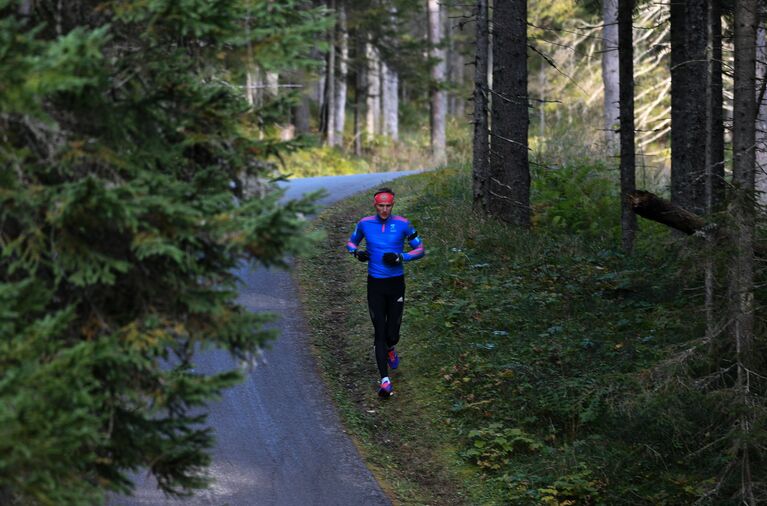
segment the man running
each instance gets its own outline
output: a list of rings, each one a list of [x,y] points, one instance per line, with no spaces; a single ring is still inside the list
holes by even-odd
[[[374,329],[376,362],[380,375],[379,396],[388,397],[394,391],[388,373],[388,368],[397,369],[400,360],[394,345],[398,343],[404,304],[405,287],[403,263],[422,258],[425,253],[422,241],[412,224],[404,217],[391,215],[394,202],[394,192],[388,188],[381,188],[374,193],[374,204],[376,215],[363,218],[358,222],[347,244],[347,250],[361,262],[369,261],[368,268],[367,295],[369,311]],[[409,253],[402,250],[406,240],[412,249]],[[358,249],[363,238],[366,242],[366,250]]]

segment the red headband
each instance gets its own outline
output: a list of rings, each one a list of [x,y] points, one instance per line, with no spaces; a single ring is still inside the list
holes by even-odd
[[[391,193],[383,192],[375,195],[374,200],[374,204],[392,204],[393,206],[394,200],[394,195]]]

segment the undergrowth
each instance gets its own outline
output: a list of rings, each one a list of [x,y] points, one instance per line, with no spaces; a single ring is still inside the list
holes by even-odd
[[[583,161],[539,171],[534,181],[535,222],[532,232],[519,231],[472,212],[470,172],[467,167],[423,174],[397,181],[397,212],[410,218],[426,242],[427,258],[407,265],[407,299],[401,346],[402,365],[394,377],[396,401],[382,404],[374,396],[375,369],[364,299],[364,269],[341,252],[355,219],[370,212],[367,195],[352,200],[326,214],[322,227],[334,227],[325,250],[317,251],[323,258],[338,257],[329,274],[347,294],[343,318],[336,312],[331,318],[316,306],[312,322],[316,335],[331,332],[346,335],[347,366],[326,360],[325,372],[346,385],[337,395],[375,467],[382,466],[409,485],[394,495],[405,504],[688,504],[701,494],[717,456],[706,450],[706,443],[717,436],[700,429],[714,426],[716,407],[710,399],[677,383],[657,380],[658,365],[703,333],[696,280],[684,282],[678,253],[679,241],[657,225],[642,222],[635,254],[629,257],[618,252],[618,221],[614,174],[599,164]],[[452,482],[465,485],[437,500],[432,484]],[[315,268],[303,265],[307,304],[311,304]],[[442,475],[442,481],[418,477]],[[391,452],[392,439],[399,447]]]
[[[324,145],[313,145],[310,139],[307,143],[303,148],[281,156],[280,160],[273,160],[280,168],[280,172],[290,177],[307,177],[341,175],[376,172],[392,172],[406,170],[427,168],[431,166],[430,157],[430,135],[428,129],[420,128],[403,132],[398,141],[393,141],[389,136],[377,135],[364,139],[362,145],[363,152],[361,157],[353,155],[353,140],[350,133],[346,134],[343,146],[335,148]],[[453,157],[462,158],[469,156],[471,145],[465,126],[453,119],[448,124],[446,141]]]

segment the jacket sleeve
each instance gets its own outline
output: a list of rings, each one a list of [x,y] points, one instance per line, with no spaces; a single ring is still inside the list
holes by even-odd
[[[364,239],[364,235],[361,228],[359,223],[358,223],[346,244],[347,252],[352,253],[358,249],[360,242]]]
[[[412,249],[408,252],[404,252],[402,256],[405,262],[417,260],[425,256],[425,250],[423,242],[417,231],[415,229],[412,224],[408,223],[406,240]]]

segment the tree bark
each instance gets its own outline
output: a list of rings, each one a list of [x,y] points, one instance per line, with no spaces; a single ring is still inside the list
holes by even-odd
[[[490,164],[490,175],[488,183],[488,201],[490,213],[502,220],[521,227],[530,227],[530,180],[528,154],[529,101],[527,87],[527,0],[509,0],[496,3],[493,15],[493,92]]]
[[[441,47],[443,43],[443,26],[440,0],[427,0],[429,41],[430,45],[430,56],[433,60],[433,65],[431,71],[431,113],[430,117],[432,158],[435,165],[443,165],[447,162],[446,149],[446,128],[447,94],[444,89],[446,74],[446,58],[445,49]]]
[[[758,27],[757,38],[756,72],[757,76],[756,85],[756,92],[758,113],[756,123],[756,160],[755,187],[758,202],[762,208],[762,213],[767,205],[767,29],[763,21]]]
[[[374,136],[381,133],[381,71],[380,60],[377,49],[369,41],[366,45],[366,57],[367,61],[366,76],[367,105],[366,126],[366,135],[368,141],[372,141]]]
[[[464,113],[465,99],[463,95],[464,91],[464,70],[465,64],[460,42],[457,35],[459,33],[453,23],[448,20],[446,24],[446,30],[448,42],[448,49],[447,60],[448,64],[447,75],[452,88],[448,96],[448,116],[462,117]]]
[[[326,85],[325,83],[327,71],[326,67],[327,63],[327,58],[315,48],[311,53],[311,58],[318,60],[318,68],[317,72],[319,76],[315,83],[312,98],[317,105],[320,112],[320,131],[322,131],[322,112],[325,106],[325,93]]]
[[[707,53],[708,63],[707,86],[706,143],[704,176],[705,186],[705,213],[708,217],[721,206],[724,200],[724,134],[723,111],[722,54],[722,37],[721,4],[720,0],[709,0],[708,5],[708,46]],[[706,336],[712,346],[711,354],[719,354],[723,336],[718,327],[716,312],[718,304],[716,300],[717,274],[713,254],[718,247],[714,238],[707,236],[707,245],[709,249],[704,260],[704,307],[706,318]]]
[[[627,199],[634,213],[642,217],[663,224],[688,235],[691,235],[705,227],[706,223],[705,219],[698,215],[691,212],[686,209],[647,191],[638,190],[628,194]]]
[[[707,92],[708,66],[707,62],[708,22],[707,8],[708,0],[686,0],[686,10],[685,39],[687,48],[686,55],[688,59],[684,66],[688,73],[687,90],[685,97],[685,109],[688,116],[688,128],[686,137],[687,165],[691,207],[695,212],[704,213],[706,208],[705,173],[705,149],[701,149],[701,139],[706,139],[706,132],[707,104],[706,100]]]
[[[279,90],[279,73],[273,72],[265,72],[265,96],[272,100],[278,97]]]
[[[346,7],[343,1],[340,1],[337,9],[338,49],[338,73],[336,82],[335,117],[334,121],[336,145],[342,145],[345,126],[345,116],[347,96],[348,63],[349,59],[349,37],[347,23]]]
[[[671,54],[670,58],[671,90],[671,201],[685,208],[689,207],[687,187],[687,164],[685,147],[686,143],[687,123],[687,116],[684,110],[684,93],[686,93],[686,80],[687,74],[683,66],[686,60],[685,27],[685,2],[680,0],[670,1],[670,36]]]
[[[465,63],[463,54],[460,51],[460,46],[453,53],[452,62],[453,60],[453,76],[452,81],[456,87],[457,90],[452,93],[452,114],[456,117],[462,119],[464,118],[466,101],[465,93]]]
[[[708,72],[706,128],[707,134],[705,169],[705,205],[707,212],[712,212],[723,204],[725,184],[724,171],[724,131],[723,108],[722,53],[722,25],[721,0],[710,0],[708,13],[709,41],[710,47],[708,51]]]
[[[354,152],[356,156],[362,156],[362,121],[367,95],[367,81],[366,72],[367,66],[365,37],[360,30],[357,30],[355,37],[355,54],[356,66],[354,119],[353,132]]]
[[[488,0],[476,0],[476,40],[474,86],[473,100],[474,104],[473,161],[473,197],[474,207],[483,211],[488,212],[487,191],[489,168],[488,105],[488,53],[489,49],[488,16]]]
[[[547,85],[546,68],[548,64],[543,57],[539,58],[538,78],[538,82],[540,98],[543,102],[538,106],[539,120],[539,137],[541,140],[545,139],[546,125],[545,103],[546,97]]]
[[[251,107],[254,108],[258,106],[258,86],[260,85],[258,68],[249,62],[246,72],[246,92],[245,94],[246,100]]]
[[[634,118],[633,33],[633,16],[634,0],[619,0],[618,28],[619,34],[619,53],[620,67],[619,72],[620,94],[620,169],[622,203],[621,211],[622,247],[626,253],[632,252],[637,226],[636,217],[632,210],[628,201],[625,197],[635,190],[635,141]]]
[[[644,218],[667,226],[685,234],[690,235],[706,229],[708,224],[706,219],[683,208],[650,192],[637,190],[627,196],[633,212]],[[767,244],[760,242],[754,244],[754,254],[761,258],[767,258]],[[721,230],[713,236],[718,240],[722,238],[732,242],[735,233],[731,230]]]
[[[310,108],[310,100],[305,90],[302,91],[298,100],[293,109],[293,121],[295,128],[296,135],[308,134],[310,130],[310,117],[311,113]]]
[[[618,43],[618,0],[603,0],[603,19],[602,62],[602,77],[604,89],[604,139],[608,153],[614,154],[619,145],[619,137],[615,126],[619,121],[620,112],[619,107],[619,66]]]
[[[671,185],[672,201],[697,213],[703,213],[705,209],[705,150],[700,150],[700,139],[705,138],[707,65],[706,66],[707,19],[706,0],[687,0],[683,2],[675,0],[671,2],[671,29],[672,123],[672,150]]]
[[[733,108],[733,196],[730,206],[730,211],[737,229],[734,243],[735,251],[731,272],[732,293],[736,297],[731,316],[734,342],[736,347],[737,384],[742,404],[742,414],[739,421],[741,435],[736,444],[737,454],[741,464],[741,476],[740,501],[745,504],[756,505],[750,462],[752,447],[750,438],[753,428],[753,409],[750,405],[750,376],[755,360],[753,356],[754,340],[754,245],[755,223],[754,188],[755,184],[755,123],[757,112],[755,89],[757,10],[757,0],[740,0],[736,2],[735,25],[734,99]]]
[[[328,43],[329,47],[326,57],[326,64],[325,87],[324,93],[325,101],[325,106],[322,112],[322,130],[327,146],[336,146],[335,136],[336,132],[335,123],[335,113],[336,93],[335,89],[336,79],[336,67],[335,63],[336,45],[336,32],[335,25],[328,30]],[[335,0],[327,0],[327,7],[331,12],[335,12]]]
[[[398,116],[399,103],[398,98],[398,88],[399,78],[397,72],[387,64],[382,63],[381,69],[382,71],[382,85],[383,91],[382,95],[383,123],[383,133],[395,141],[399,139]]]

